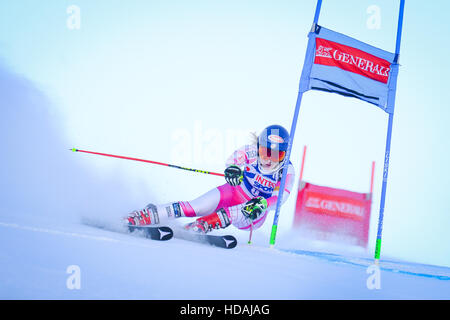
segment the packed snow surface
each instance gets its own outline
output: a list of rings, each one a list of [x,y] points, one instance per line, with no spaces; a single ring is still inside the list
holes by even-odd
[[[435,299],[448,299],[450,295],[450,268],[395,261],[390,259],[380,260],[380,289],[368,289],[368,279],[373,275],[368,268],[374,263],[370,255],[355,248],[333,248],[328,245],[302,241],[293,233],[280,236],[275,248],[269,248],[267,235],[255,233],[252,245],[247,244],[248,233],[231,230],[240,242],[235,249],[228,250],[175,238],[165,242],[153,241],[138,235],[118,232],[113,227],[101,229],[84,221],[67,223],[30,219],[10,218],[0,222],[0,299],[224,299]],[[74,274],[77,278],[79,288],[72,285]]]

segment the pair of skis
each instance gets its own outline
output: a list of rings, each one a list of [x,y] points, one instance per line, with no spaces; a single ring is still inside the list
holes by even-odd
[[[177,237],[190,241],[204,243],[209,244],[213,246],[229,249],[236,247],[237,241],[235,237],[231,235],[213,235],[196,233],[189,231],[180,230],[177,234]],[[166,241],[171,239],[174,235],[172,228],[165,226],[128,226],[129,231],[132,232],[136,230],[140,230],[144,232],[145,237],[153,240],[162,241]]]

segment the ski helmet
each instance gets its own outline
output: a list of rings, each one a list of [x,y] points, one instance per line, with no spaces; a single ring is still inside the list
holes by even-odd
[[[284,164],[289,141],[289,133],[285,128],[279,125],[272,125],[267,127],[266,127],[258,137],[257,145],[258,153],[258,167],[261,172],[265,174],[270,174],[280,169]]]

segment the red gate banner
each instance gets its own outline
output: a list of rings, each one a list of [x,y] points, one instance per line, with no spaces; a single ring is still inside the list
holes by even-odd
[[[387,84],[389,77],[391,63],[384,59],[380,58],[358,49],[335,42],[320,38],[316,38],[316,54],[314,63],[329,66],[336,67],[346,71],[361,75],[367,78]]]
[[[320,186],[309,183],[300,182],[296,206],[294,221],[294,227],[309,231],[308,234],[314,234],[315,238],[322,240],[331,239],[335,240],[340,238],[345,239],[351,239],[354,244],[365,247],[367,246],[370,222],[371,198],[371,193],[359,193],[346,190]]]

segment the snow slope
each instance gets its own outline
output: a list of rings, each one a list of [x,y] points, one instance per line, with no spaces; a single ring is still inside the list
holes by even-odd
[[[158,242],[139,237],[101,229],[79,223],[38,222],[28,219],[11,218],[0,222],[0,299],[236,299],[450,299],[450,268],[437,267],[390,260],[381,262],[381,289],[369,290],[366,285],[369,274],[365,271],[372,262],[370,257],[350,252],[337,254],[301,249],[283,248],[283,238],[277,248],[270,249],[262,237],[257,237],[252,245],[246,244],[247,233],[235,233],[241,243],[235,249],[227,250],[174,238],[167,242]],[[80,271],[80,289],[68,289],[66,282],[72,274],[67,269],[73,265],[78,266]]]

